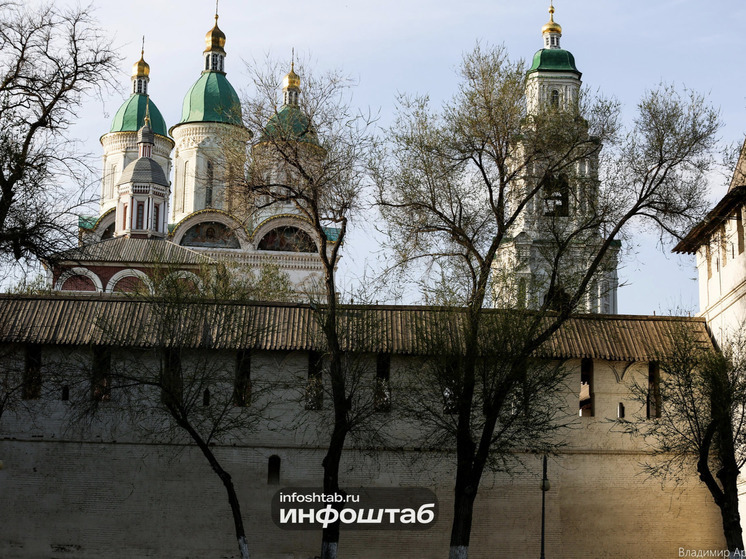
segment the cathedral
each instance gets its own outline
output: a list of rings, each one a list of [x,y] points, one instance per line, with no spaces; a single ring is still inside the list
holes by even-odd
[[[260,167],[268,183],[287,179],[287,165],[272,153],[278,138],[310,146],[309,157],[323,152],[311,124],[300,109],[301,80],[292,67],[283,82],[283,104],[268,121],[258,141],[251,143],[251,135],[244,125],[239,97],[228,79],[226,69],[226,35],[219,29],[217,13],[214,26],[206,34],[200,76],[185,94],[180,121],[169,128],[149,93],[150,67],[143,56],[132,66],[132,93],[115,114],[110,130],[101,137],[103,158],[99,215],[79,218],[81,247],[55,256],[49,266],[52,288],[62,291],[115,293],[150,289],[155,268],[165,268],[197,283],[196,268],[222,263],[239,273],[241,269],[258,270],[269,264],[277,266],[298,292],[311,292],[322,275],[315,230],[292,203],[268,203],[260,197],[248,195],[244,179],[247,162],[247,149],[251,149],[254,165]],[[327,242],[335,243],[336,229],[326,228]]]
[[[262,411],[249,427],[207,440],[234,482],[253,559],[314,559],[320,549],[321,531],[286,530],[271,518],[271,503],[279,488],[319,488],[330,416],[329,379],[319,373],[322,334],[311,303],[187,302],[178,314],[181,355],[175,358],[172,340],[162,338],[167,310],[145,297],[160,269],[198,284],[204,267],[225,265],[238,273],[271,264],[286,274],[297,292],[308,293],[323,275],[315,230],[295,205],[248,195],[244,179],[249,158],[268,185],[294,179],[275,150],[277,137],[296,143],[307,158],[324,157],[323,141],[302,111],[302,80],[292,64],[283,82],[282,103],[255,138],[246,129],[237,93],[227,78],[226,40],[216,17],[200,61],[194,58],[196,81],[185,94],[180,122],[167,125],[150,93],[150,70],[143,53],[132,69],[132,91],[102,138],[103,166],[99,214],[79,218],[79,246],[49,260],[49,295],[0,295],[0,380],[19,389],[0,409],[0,556],[9,559],[46,557],[97,558],[236,557],[236,542],[224,488],[208,462],[186,436],[160,431],[156,411],[164,395],[146,388],[134,394],[142,414],[123,413],[112,385],[112,371],[149,371],[176,384],[202,418]],[[541,481],[541,456],[516,452],[525,469],[508,474],[497,470],[485,473],[475,506],[469,555],[477,559],[539,556],[539,537],[551,557],[566,559],[700,556],[725,550],[720,511],[694,471],[686,471],[677,487],[644,477],[639,465],[653,458],[648,442],[613,429],[614,420],[634,416],[650,422],[661,416],[661,401],[635,399],[634,385],[654,390],[660,378],[657,362],[676,332],[685,331],[708,348],[739,327],[746,309],[745,158],[743,154],[728,194],[675,249],[697,255],[702,317],[617,315],[617,243],[580,310],[553,334],[542,357],[569,372],[556,402],[568,422],[564,443],[550,459],[549,484]],[[411,425],[397,417],[397,379],[418,370],[427,351],[418,345],[418,331],[443,321],[444,308],[386,305],[346,306],[365,336],[350,335],[349,353],[362,363],[361,385],[386,386],[386,406],[374,411],[401,437],[392,445],[357,440],[345,449],[340,482],[347,488],[426,488],[438,498],[438,514],[429,530],[342,530],[339,555],[350,559],[441,558],[447,553],[453,506],[453,452],[424,448],[409,439]],[[579,217],[598,186],[598,154],[579,160],[575,168],[542,184],[543,199],[511,230],[510,241],[499,248],[495,275],[508,268],[516,285],[495,297],[527,308],[544,296],[542,248],[548,241],[546,219]],[[562,27],[551,17],[541,30],[541,43],[527,72],[527,113],[532,115],[545,106],[570,107],[577,101],[582,81],[573,54],[561,47]],[[97,408],[98,421],[79,421],[76,402]],[[198,367],[211,372],[209,384],[189,372]],[[327,243],[336,243],[336,229],[325,231]],[[542,495],[546,497],[546,535],[543,526]],[[309,407],[309,390],[322,385]]]

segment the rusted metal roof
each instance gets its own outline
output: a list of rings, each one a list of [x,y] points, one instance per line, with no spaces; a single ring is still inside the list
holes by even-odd
[[[148,239],[117,237],[85,245],[55,255],[49,259],[58,263],[70,262],[89,263],[122,263],[137,264],[141,263],[156,264],[202,265],[214,262],[210,257],[163,239]]]
[[[69,345],[101,344],[136,347],[177,346],[218,349],[252,348],[266,350],[324,350],[324,339],[317,319],[318,314],[311,306],[302,304],[207,302],[178,304],[119,296],[106,296],[79,298],[54,295],[47,297],[0,296],[0,342]],[[713,345],[703,318],[608,315],[576,315],[567,320],[540,349],[539,355],[558,359],[589,358],[617,361],[649,361],[658,359],[670,350],[672,336],[680,329],[685,329],[703,343]],[[458,324],[465,316],[459,309],[407,306],[341,306],[340,311],[340,336],[343,347],[347,350],[401,354],[429,354],[444,344],[458,343]],[[485,310],[485,322],[504,311]],[[544,325],[553,318],[544,317]]]

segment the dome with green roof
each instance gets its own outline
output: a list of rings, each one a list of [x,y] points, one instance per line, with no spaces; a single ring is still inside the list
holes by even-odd
[[[551,48],[549,49],[541,49],[534,54],[532,66],[528,71],[528,74],[539,71],[566,72],[576,73],[579,78],[581,74],[576,67],[574,57],[569,51],[557,48]]]
[[[310,143],[310,144],[319,145],[317,136],[308,118],[298,106],[294,105],[283,105],[276,114],[271,117],[265,127],[260,141],[266,141],[270,139],[279,140],[295,140]]]
[[[151,99],[148,104],[148,96],[144,94],[134,93],[130,97],[119,109],[115,114],[110,131],[112,133],[129,131],[136,132],[143,126],[146,114],[146,110],[149,110],[151,123],[151,127],[154,133],[168,138],[167,126],[160,112]]]
[[[237,93],[222,72],[205,71],[197,81],[189,90],[184,98],[182,110],[182,117],[179,124],[194,122],[215,122],[232,124],[242,126],[242,116],[240,103]]]

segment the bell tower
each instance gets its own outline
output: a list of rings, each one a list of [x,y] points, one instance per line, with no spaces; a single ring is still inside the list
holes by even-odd
[[[590,150],[586,156],[579,156],[558,173],[543,172],[539,163],[534,163],[516,191],[518,198],[531,198],[521,216],[510,229],[508,237],[498,250],[493,279],[496,306],[535,308],[549,300],[550,307],[561,308],[577,288],[578,283],[602,238],[601,231],[588,230],[581,225],[596,201],[599,189],[598,166],[598,150]],[[562,27],[554,20],[554,6],[550,3],[550,19],[542,28],[542,48],[536,52],[527,74],[525,97],[529,124],[533,116],[550,121],[577,113],[581,75],[570,52],[561,48]],[[617,260],[620,244],[615,241],[603,265],[589,285],[584,298],[574,312],[613,314],[617,312]],[[564,243],[561,260],[556,258],[558,242]],[[516,146],[516,153],[524,153],[525,146]]]

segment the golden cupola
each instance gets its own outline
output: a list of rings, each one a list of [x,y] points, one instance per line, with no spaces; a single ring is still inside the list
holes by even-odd
[[[283,82],[283,89],[300,89],[300,78],[294,71],[294,61],[291,65],[291,69],[289,73],[284,77]]]
[[[144,59],[144,48],[141,52],[141,58],[133,65],[132,72],[132,77],[135,78],[145,77],[149,77],[150,68],[148,63]]]
[[[550,5],[549,9],[550,19],[542,28],[542,34],[544,38],[544,48],[560,48],[560,38],[562,34],[562,27],[554,21],[554,9],[553,4],[550,0]]]
[[[215,24],[213,28],[206,33],[205,40],[206,44],[205,53],[214,52],[225,55],[225,51],[224,49],[226,40],[226,36],[218,26],[218,15],[216,12],[215,17]]]
[[[550,17],[550,21],[545,24],[542,28],[542,34],[547,33],[555,33],[562,34],[562,28],[559,24],[554,21],[554,13],[555,11],[552,3],[550,3],[549,11]]]
[[[143,41],[143,46],[140,59],[132,66],[132,78],[133,86],[132,93],[137,94],[142,94],[147,95],[148,91],[147,90],[149,79],[150,68],[148,64],[144,59],[144,38]]]

